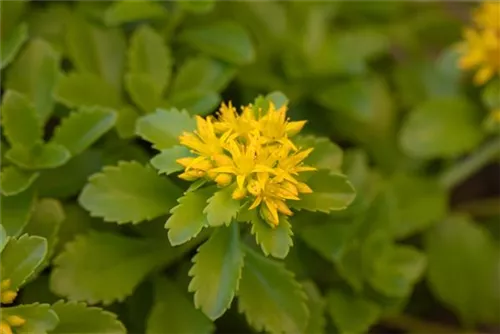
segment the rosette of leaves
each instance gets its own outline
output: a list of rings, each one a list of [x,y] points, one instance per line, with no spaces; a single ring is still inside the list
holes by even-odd
[[[117,320],[116,315],[99,307],[89,307],[85,303],[69,302],[60,300],[52,304],[42,303],[21,304],[17,303],[13,306],[7,306],[15,301],[18,292],[28,282],[34,279],[38,274],[48,255],[48,243],[46,238],[24,234],[19,237],[8,237],[4,228],[0,226],[1,273],[2,285],[2,299],[1,326],[2,332],[7,334],[14,333],[21,334],[26,333],[65,333],[77,331],[81,333],[126,333],[125,328],[121,322]]]
[[[195,121],[187,112],[171,109],[158,111],[139,119],[136,126],[137,134],[161,152],[150,161],[153,168],[135,163],[121,163],[117,166],[107,167],[101,172],[92,176],[80,196],[79,201],[93,216],[102,217],[105,221],[138,224],[169,213],[169,239],[173,246],[180,245],[196,237],[203,229],[207,230],[209,237],[198,249],[189,274],[192,278],[188,289],[194,293],[195,305],[212,320],[219,318],[227,310],[235,296],[238,296],[238,308],[255,328],[272,332],[295,332],[304,330],[309,318],[306,293],[301,285],[294,279],[294,275],[278,262],[266,257],[285,258],[293,244],[292,229],[294,218],[286,219],[282,217],[278,226],[273,228],[257,215],[253,215],[231,197],[230,188],[219,190],[215,187],[201,187],[203,182],[195,182],[185,190],[174,184],[169,175],[180,171],[183,167],[176,163],[176,159],[185,156],[186,150],[178,145],[178,137],[182,132],[194,130]],[[345,209],[354,198],[354,191],[348,180],[340,171],[342,152],[339,147],[325,138],[304,136],[296,139],[305,146],[314,146],[315,150],[307,159],[306,164],[315,166],[319,169],[307,181],[313,191],[308,198],[297,202],[293,207],[298,210],[327,212]],[[255,105],[267,106],[271,100],[278,106],[286,102],[286,97],[277,92],[256,100]],[[248,237],[253,234],[264,255],[258,251]]]

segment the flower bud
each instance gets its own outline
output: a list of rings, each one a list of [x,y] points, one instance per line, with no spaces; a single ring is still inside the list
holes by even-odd
[[[217,175],[214,180],[217,184],[220,187],[224,187],[229,185],[232,181],[232,177],[230,174],[222,173],[218,175]]]

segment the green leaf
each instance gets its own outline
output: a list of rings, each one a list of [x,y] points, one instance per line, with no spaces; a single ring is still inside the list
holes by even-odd
[[[293,240],[292,238],[293,234],[291,226],[286,216],[280,216],[279,223],[276,227],[272,227],[261,218],[254,209],[252,213],[251,224],[252,224],[251,233],[255,236],[257,244],[259,245],[266,256],[271,255],[277,258],[284,259],[288,253],[293,244]]]
[[[211,90],[215,92],[219,92],[225,89],[236,73],[236,69],[232,66],[224,62],[204,56],[198,56],[189,59],[184,62],[179,69],[173,83],[172,94],[176,95],[180,92],[186,92],[196,90]]]
[[[1,200],[1,223],[5,230],[8,236],[12,236],[16,237],[19,236],[28,222],[31,215],[31,212],[35,202],[35,196],[33,188],[15,195],[6,197],[2,195]]]
[[[23,50],[17,59],[12,63],[7,72],[6,79],[5,88],[15,90],[25,94],[33,103],[41,121],[47,120],[53,110],[54,104],[53,94],[59,75],[59,57],[49,44],[41,39],[32,39]]]
[[[92,149],[89,149],[75,157],[70,159],[66,164],[57,168],[42,171],[35,184],[35,186],[40,196],[47,197],[66,198],[76,196],[81,190],[87,182],[87,178],[91,175],[99,171],[104,163],[103,156],[103,152]]]
[[[402,148],[409,155],[416,158],[428,159],[442,157],[455,157],[468,152],[477,146],[483,137],[480,122],[480,113],[467,101],[461,98],[440,98],[426,101],[415,109],[411,111],[402,127],[399,140]]]
[[[25,169],[47,169],[59,167],[67,162],[70,158],[70,153],[64,146],[53,143],[41,144],[39,143],[30,148],[22,147],[14,147],[6,152],[6,158],[18,166]]]
[[[22,46],[26,41],[28,37],[28,26],[24,23],[22,23],[17,25],[17,26],[6,38],[2,38],[1,43],[0,65],[0,69],[2,69],[8,65],[16,56]]]
[[[427,282],[435,297],[459,315],[464,325],[471,326],[476,323],[490,322],[495,323],[498,319],[500,295],[498,288],[499,276],[498,266],[499,260],[498,247],[489,233],[480,225],[476,224],[467,217],[463,216],[452,216],[442,222],[429,232],[426,237],[425,247],[428,258]]]
[[[195,121],[186,111],[178,111],[177,109],[163,110],[159,109],[153,114],[144,116],[139,119],[136,124],[136,134],[146,140],[152,143],[154,148],[160,150],[169,148],[179,143],[178,137],[185,131],[188,132],[194,130],[196,126]]]
[[[149,20],[155,20],[164,19],[167,13],[165,7],[160,3],[152,1],[119,1],[111,4],[106,11],[104,15],[104,20],[108,26],[115,26],[136,21]]]
[[[140,109],[146,113],[151,113],[155,111],[161,104],[162,94],[154,80],[151,76],[142,74],[130,74],[130,73],[125,76],[125,83],[127,91],[135,105],[137,105]]]
[[[162,93],[170,79],[172,63],[172,58],[169,50],[165,44],[162,37],[155,30],[145,25],[135,30],[131,38],[128,54],[128,59],[129,73],[139,75],[143,75],[151,79],[153,85],[160,94]]]
[[[213,196],[208,199],[206,207],[204,208],[203,212],[208,217],[206,218],[210,226],[220,226],[224,224],[228,226],[237,215],[240,209],[241,205],[240,201],[232,198],[232,194],[236,186],[229,186],[215,192]]]
[[[500,81],[497,77],[497,79],[493,80],[489,83],[488,84],[482,92],[481,97],[483,104],[490,110],[500,109]]]
[[[60,125],[55,129],[52,142],[59,144],[67,148],[70,153],[74,156],[80,153],[89,147],[103,135],[107,132],[114,126],[117,117],[115,112],[99,107],[81,108],[78,112],[74,112],[61,121]]]
[[[316,75],[334,74],[355,75],[363,74],[368,71],[367,61],[383,53],[388,49],[390,44],[386,35],[371,29],[360,29],[348,31],[342,30],[341,32],[329,35],[318,51],[312,53],[309,60],[308,65],[310,71]]]
[[[145,220],[150,220],[166,213],[175,205],[175,200],[180,194],[179,188],[165,178],[159,177],[153,169],[141,165],[137,162],[121,162],[116,166],[105,166],[102,172],[89,177],[89,182],[84,188],[79,198],[79,203],[94,216],[101,217],[106,221],[120,223],[138,223]]]
[[[114,313],[109,312],[97,307],[88,307],[85,303],[71,302],[65,302],[61,300],[52,305],[52,310],[55,311],[59,319],[59,322],[57,326],[51,333],[55,333],[64,334],[69,333],[82,334],[86,333],[91,334],[97,333],[106,334],[111,334],[126,333],[126,330],[122,323],[119,321]]]
[[[188,110],[191,115],[206,115],[212,113],[220,103],[221,98],[219,94],[215,92],[210,90],[200,89],[178,93],[171,96],[168,101],[168,105],[170,105],[179,109],[184,109]]]
[[[14,166],[6,166],[1,172],[0,179],[0,183],[1,193],[6,196],[10,196],[15,195],[24,191],[29,188],[38,177],[40,173],[34,172],[21,170]]]
[[[45,198],[38,201],[34,207],[33,213],[27,225],[23,231],[31,236],[39,236],[45,238],[47,242],[47,254],[45,264],[47,264],[53,254],[58,241],[58,235],[60,227],[66,217],[61,203],[57,200]],[[37,272],[41,272],[42,266],[38,266]]]
[[[139,117],[139,112],[134,107],[130,106],[125,106],[117,110],[118,116],[116,123],[116,129],[120,138],[124,139],[136,136],[135,135],[135,128],[136,122]]]
[[[273,102],[276,108],[280,108],[282,106],[287,105],[289,104],[289,100],[287,96],[283,93],[280,91],[274,91],[265,96],[267,101]]]
[[[227,227],[220,227],[215,230],[208,241],[201,246],[193,260],[194,264],[188,274],[193,277],[188,288],[190,292],[195,292],[194,296],[194,300],[196,307],[201,309],[212,321],[222,316],[229,307],[237,290],[243,267],[244,252],[241,248],[238,224],[234,223]]]
[[[0,225],[0,253],[2,252],[9,239],[9,237],[6,232],[4,227],[2,226],[4,225]]]
[[[377,322],[381,314],[380,307],[375,303],[360,296],[355,295],[350,292],[337,289],[329,291],[327,295],[328,311],[334,323],[341,333],[364,333],[368,332],[369,328]]]
[[[384,196],[387,213],[380,218],[386,223],[390,224],[393,235],[399,239],[406,238],[418,232],[422,232],[433,224],[443,219],[446,213],[448,205],[448,197],[446,191],[440,186],[436,180],[428,178],[399,173],[393,177],[383,195]]]
[[[373,268],[368,279],[371,285],[377,290],[387,296],[399,298],[409,296],[413,289],[413,285],[418,282],[425,270],[427,263],[425,254],[413,247],[409,246],[392,246],[387,249],[381,257],[373,260],[372,264]]]
[[[23,284],[35,271],[45,258],[47,251],[47,240],[38,236],[29,236],[25,234],[18,238],[10,238],[1,254],[2,270],[2,279],[10,279],[10,284],[9,289],[14,290],[14,291],[20,288]]]
[[[301,194],[299,201],[290,201],[290,206],[296,209],[300,210],[304,209],[310,211],[319,211],[327,213],[331,211],[343,210],[352,203],[356,195],[354,189],[348,180],[347,177],[341,174],[332,173],[327,170],[321,170],[313,172],[312,176],[306,181],[313,191],[311,194]]]
[[[340,172],[343,159],[343,153],[340,147],[335,144],[325,137],[305,136],[301,136],[293,139],[298,147],[309,148],[314,148],[313,152],[303,161],[307,165],[313,166],[319,169],[326,169],[337,172]]]
[[[306,243],[310,247],[315,250],[326,259],[334,262],[339,261],[346,251],[357,230],[356,222],[328,221],[323,224],[313,224],[305,226],[299,229],[299,235]]]
[[[74,72],[60,78],[55,94],[58,101],[70,108],[73,108],[81,106],[98,106],[107,107],[115,109],[119,108],[121,104],[119,93],[114,87],[103,79],[94,74],[88,73],[80,74]]]
[[[202,14],[210,12],[214,7],[215,5],[215,0],[199,1],[191,0],[188,0],[180,2],[178,4],[182,9],[187,11],[190,12],[198,14]]]
[[[214,332],[214,324],[202,313],[194,308],[194,306],[191,302],[181,291],[180,287],[176,286],[173,282],[164,278],[158,278],[155,283],[155,302],[147,320],[146,334],[163,334],[167,328],[169,332],[181,334],[199,333],[202,334]]]
[[[52,291],[71,300],[84,301],[93,304],[101,302],[106,305],[119,301],[130,295],[137,286],[149,273],[169,259],[170,254],[164,241],[132,238],[109,233],[93,231],[86,235],[80,235],[66,245],[65,250],[54,259],[55,267],[52,272],[50,284]]]
[[[306,305],[306,296],[299,283],[295,281],[293,274],[285,269],[282,264],[264,257],[250,249],[246,248],[245,264],[243,270],[238,293],[238,307],[240,312],[245,313],[248,322],[258,331],[267,331],[273,333],[289,332],[296,333],[303,332],[307,324],[309,314]]]
[[[122,31],[120,29],[99,27],[88,22],[83,18],[78,15],[74,15],[68,23],[66,35],[66,41],[68,54],[77,71],[81,73],[92,73],[97,75],[117,89],[121,86],[122,79],[125,60],[126,41]]]
[[[181,165],[176,162],[177,159],[185,157],[192,156],[192,155],[186,147],[177,145],[167,149],[164,149],[158,154],[154,157],[150,161],[153,167],[154,167],[158,170],[160,174],[164,173],[168,175],[172,173],[180,171],[184,169]]]
[[[2,309],[2,320],[7,317],[15,315],[27,321],[20,327],[15,327],[15,334],[45,334],[54,329],[57,325],[59,320],[57,314],[52,310],[48,304],[43,304],[33,303],[35,304],[21,305]]]
[[[302,283],[302,285],[307,295],[307,303],[310,314],[309,320],[307,326],[304,331],[304,333],[309,333],[320,334],[325,333],[326,321],[325,315],[326,303],[317,286],[311,281],[306,281]]]
[[[30,37],[33,38],[35,37],[40,38],[48,42],[59,54],[65,54],[66,46],[64,40],[64,36],[66,32],[67,23],[72,17],[71,7],[67,3],[55,2],[42,7],[30,8],[28,19]]]
[[[2,106],[2,123],[5,137],[6,137],[12,146],[24,146],[28,148],[33,146],[37,143],[41,142],[42,134],[42,126],[35,110],[26,97],[15,91],[9,90],[3,95]]]
[[[209,187],[209,188],[200,189],[186,193],[184,196],[178,199],[179,204],[173,208],[170,212],[172,214],[166,222],[165,226],[168,230],[168,236],[170,243],[174,246],[182,244],[195,237],[201,231],[203,227],[209,225],[207,218],[203,210],[206,206],[207,200],[213,195],[213,188]]]
[[[181,32],[179,38],[186,43],[203,52],[222,60],[239,65],[247,64],[253,62],[255,58],[255,51],[250,37],[243,27],[232,21],[220,21],[206,25],[190,28]]]

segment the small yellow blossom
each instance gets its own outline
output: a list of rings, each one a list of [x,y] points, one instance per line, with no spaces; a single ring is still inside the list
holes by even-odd
[[[0,291],[1,303],[4,304],[9,304],[13,302],[17,295],[17,291],[9,290],[11,283],[10,279],[5,279],[1,281],[0,285],[1,293]]]
[[[248,197],[251,210],[258,209],[261,217],[273,226],[279,225],[279,214],[289,215],[293,214],[285,201],[290,200],[299,200],[300,193],[312,193],[311,188],[297,179],[299,173],[317,170],[313,167],[304,165],[304,161],[314,149],[297,147],[291,138],[299,133],[305,125],[306,121],[290,122],[286,115],[287,105],[276,108],[272,102],[267,110],[257,109],[250,104],[241,108],[241,113],[229,102],[226,106],[223,102],[215,119],[209,116],[206,120],[197,116],[197,129],[191,133],[183,133],[179,138],[180,143],[190,149],[196,156],[177,159],[177,163],[184,167],[184,171],[178,177],[190,181],[203,178],[214,181],[220,188],[235,185],[231,196],[239,201]]]
[[[459,62],[460,68],[465,70],[474,69],[476,72],[474,79],[475,84],[480,85],[484,84],[494,76],[500,76],[500,2],[483,2],[473,15],[474,27],[465,29],[464,34],[464,41],[459,46],[462,56]]]
[[[19,327],[25,324],[27,320],[16,315],[10,315],[0,321],[0,334],[13,334],[12,327]]]
[[[6,317],[6,321],[12,326],[14,327],[18,327],[24,325],[26,321],[26,320],[16,315],[11,315]]]
[[[1,319],[0,326],[0,334],[13,334],[11,327],[6,321],[2,320]]]
[[[485,1],[476,10],[473,15],[474,22],[480,27],[485,28],[495,28],[500,29],[500,2],[496,1]]]

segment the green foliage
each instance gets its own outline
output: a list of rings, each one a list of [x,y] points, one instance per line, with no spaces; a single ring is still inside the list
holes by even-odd
[[[44,334],[49,333],[58,325],[58,315],[52,310],[48,304],[40,304],[36,303],[34,304],[23,305],[6,308],[2,310],[2,319],[6,318],[13,315],[20,317],[26,321],[20,328],[16,328],[16,333],[23,334],[37,333]]]
[[[155,174],[151,168],[143,166],[135,162],[122,162],[115,166],[108,166],[104,168],[102,173],[93,175],[79,197],[80,204],[94,216],[102,217],[106,221],[111,221],[119,223],[138,223],[145,220],[150,220],[168,212],[173,206],[180,193],[177,187],[167,179],[163,179]]]
[[[174,283],[166,279],[158,279],[155,283],[155,301],[147,321],[147,326],[146,333],[157,334],[161,334],[167,327],[175,333],[211,333],[213,330],[213,325],[208,318],[203,315],[200,311],[195,309],[193,305]]]
[[[174,246],[179,245],[188,241],[198,235],[204,226],[208,226],[209,224],[207,216],[203,212],[204,209],[208,200],[211,196],[211,189],[206,188],[188,192],[178,200],[179,204],[172,209],[170,218],[166,221],[165,226],[168,230],[168,236],[170,243]]]
[[[498,246],[481,226],[477,225],[466,216],[453,216],[446,219],[433,229],[428,232],[426,240],[426,248],[429,259],[429,267],[427,278],[431,288],[435,295],[449,307],[457,312],[464,324],[469,326],[481,321],[494,321],[498,313],[499,297],[497,292],[499,275],[498,270]],[[454,279],[449,279],[450,275]]]
[[[2,330],[13,314],[26,321],[22,326],[12,326],[12,333],[200,333],[239,332],[300,333],[437,332],[496,332],[499,324],[498,189],[494,170],[499,161],[499,80],[496,76],[480,87],[472,82],[475,70],[461,70],[463,32],[473,25],[476,4],[458,3],[443,5],[419,2],[380,2],[144,1],[87,1],[61,2],[3,1],[0,21],[1,81],[0,238],[2,289],[2,306]],[[270,102],[288,108],[289,121],[307,121],[300,135],[289,135],[299,150],[313,148],[303,163],[316,169],[296,176],[313,190],[302,187],[297,200],[286,200],[291,215],[280,214],[277,226],[266,222],[266,210],[248,210],[254,198],[233,199],[236,176],[226,188],[215,185],[209,174],[190,183],[178,177],[185,168],[175,160],[197,155],[178,141],[182,133],[196,131],[197,117],[217,117],[220,103],[230,101],[239,113],[241,105],[252,103],[255,114],[268,112]]]
[[[231,226],[217,229],[212,235],[209,240],[200,247],[197,254],[193,259],[194,264],[189,273],[189,275],[193,277],[189,285],[189,291],[195,291],[194,300],[196,307],[201,309],[210,319],[214,320],[221,316],[229,306],[237,290],[243,267],[244,252],[241,245],[238,228],[234,223]]]
[[[73,241],[67,244],[64,251],[58,255],[54,262],[55,267],[51,276],[51,289],[60,295],[65,296],[72,300],[83,301],[93,304],[100,302],[107,304],[122,300],[133,292],[134,288],[139,284],[142,279],[157,267],[166,261],[170,261],[171,257],[165,244],[158,241],[126,237],[104,232],[92,232],[86,235],[80,235]]]
[[[280,264],[272,260],[266,258],[252,250],[248,248],[245,251],[245,264],[243,270],[238,293],[239,298],[238,305],[240,312],[244,313],[249,323],[253,325],[258,330],[266,330],[273,333],[284,332],[302,332],[305,328],[309,315],[306,305],[306,295],[300,285],[294,278],[292,273],[287,270]]]
[[[59,333],[61,334],[70,332],[81,333],[107,333],[111,334],[126,333],[124,326],[116,319],[116,315],[96,307],[88,307],[85,303],[57,301],[52,307],[52,310],[56,313],[59,319],[59,322],[57,326],[51,333]]]

